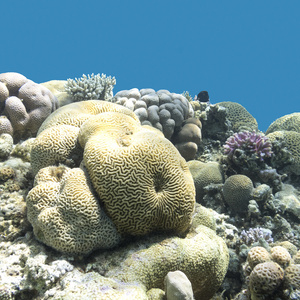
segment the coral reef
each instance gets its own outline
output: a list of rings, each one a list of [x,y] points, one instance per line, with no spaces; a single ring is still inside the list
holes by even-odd
[[[300,298],[300,191],[298,167],[298,112],[275,120],[266,137],[258,130],[256,120],[240,105],[234,102],[213,104],[194,100],[186,93],[182,96],[164,91],[130,89],[119,99],[131,109],[107,101],[87,100],[70,104],[55,111],[41,125],[37,137],[18,141],[6,132],[0,136],[0,299],[148,299],[163,300],[171,297],[171,290],[199,299],[224,300],[246,300],[261,299],[294,300]],[[169,141],[164,138],[161,128],[153,128],[162,104],[156,101],[169,101],[163,108],[171,114],[173,110],[188,113],[187,117],[174,116],[182,123],[174,129]],[[75,101],[74,97],[65,91],[65,81],[52,81],[43,84],[57,97],[61,105]],[[0,82],[0,108],[8,96],[5,86],[9,85],[13,93],[26,80],[21,74],[16,81]],[[233,150],[237,164],[224,152],[224,148],[244,147],[238,143],[244,140],[248,148]],[[141,120],[150,107],[150,123],[141,126]],[[7,118],[3,116],[1,128],[11,129]],[[136,104],[141,107],[139,116],[134,113]],[[162,117],[168,117],[167,112],[163,111]],[[231,136],[232,143],[225,146]]]
[[[78,78],[72,79],[68,79],[65,85],[65,91],[72,96],[75,101],[94,100],[107,100],[113,96],[113,88],[116,83],[115,77],[107,76],[103,72],[100,76],[100,74],[95,75],[93,74],[86,76],[84,73],[81,78],[77,79]]]
[[[9,72],[0,74],[0,134],[7,133],[14,137],[15,142],[33,136],[35,136],[41,124],[58,106],[58,102],[55,96],[46,88],[28,79],[19,73]]]

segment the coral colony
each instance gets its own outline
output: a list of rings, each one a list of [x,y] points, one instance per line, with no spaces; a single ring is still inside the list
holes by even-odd
[[[260,227],[256,227],[258,228],[251,228],[248,230],[247,231],[243,230],[241,233],[240,238],[245,244],[250,245],[258,241],[263,238],[267,243],[271,243],[273,242],[272,233],[271,231]]]
[[[232,136],[228,138],[224,146],[224,153],[231,157],[232,157],[237,149],[251,152],[248,154],[254,154],[258,157],[260,161],[264,161],[264,157],[271,157],[272,153],[271,148],[272,147],[271,143],[266,136],[260,133],[245,131],[236,133]]]

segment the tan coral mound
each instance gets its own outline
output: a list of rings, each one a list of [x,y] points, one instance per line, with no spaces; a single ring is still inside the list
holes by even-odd
[[[29,193],[26,200],[27,204],[27,216],[30,223],[32,224],[35,236],[44,243],[62,252],[74,254],[87,254],[96,249],[102,249],[111,248],[117,245],[120,241],[120,236],[111,220],[107,217],[90,188],[83,170],[76,168],[70,169],[66,167],[56,167],[52,166],[40,170],[35,179],[35,186]]]
[[[155,288],[163,289],[164,285],[164,279],[168,272],[179,270],[183,272],[188,278],[192,285],[195,298],[203,300],[210,299],[218,289],[222,282],[227,271],[229,259],[228,250],[224,241],[216,235],[214,231],[201,225],[197,227],[195,235],[184,239],[176,237],[164,240],[160,243],[155,243],[147,249],[136,252],[128,257],[121,266],[109,271],[107,276],[130,283],[135,282],[143,286],[148,290]]]
[[[185,162],[176,149],[159,131],[150,127],[142,127],[130,117],[120,113],[113,112],[98,115],[89,119],[81,128],[79,135],[79,141],[84,150],[84,161],[96,191],[103,202],[108,213],[120,232],[141,235],[145,234],[156,229],[175,229],[179,232],[184,231],[188,228],[194,208],[194,194],[193,179]]]
[[[294,131],[300,133],[300,113],[298,112],[294,112],[296,113],[289,114],[281,117],[275,120],[268,128],[266,132],[266,134],[277,131]]]
[[[42,126],[32,148],[32,165],[34,172],[38,172],[41,168],[62,164],[74,167],[79,166],[81,159],[87,170],[87,182],[92,185],[98,196],[98,200],[121,234],[142,235],[157,230],[169,230],[181,233],[189,228],[194,210],[195,202],[195,190],[192,177],[185,161],[171,142],[166,139],[160,131],[148,126],[142,126],[133,112],[119,105],[97,100],[92,100],[67,105],[63,107],[49,117]],[[76,188],[76,179],[72,183]],[[39,199],[38,193],[35,197]]]

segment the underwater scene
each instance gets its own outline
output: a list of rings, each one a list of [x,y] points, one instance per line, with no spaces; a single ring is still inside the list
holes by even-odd
[[[0,300],[27,299],[79,299],[226,300],[300,300],[300,112],[291,113],[274,120],[264,133],[255,119],[240,103],[227,101],[211,103],[208,91],[199,91],[199,95],[190,95],[187,90],[180,94],[167,90],[129,88],[114,93],[115,77],[97,74],[84,75],[79,78],[36,83],[20,73],[10,72],[0,74]]]

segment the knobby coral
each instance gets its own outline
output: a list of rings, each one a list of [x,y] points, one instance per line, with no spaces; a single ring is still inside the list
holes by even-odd
[[[236,151],[239,150],[245,151],[249,156],[253,156],[260,161],[264,161],[264,157],[272,157],[272,145],[268,138],[264,134],[255,132],[244,131],[242,132],[236,133],[232,136],[228,138],[224,146],[224,153],[230,157],[233,157]]]

